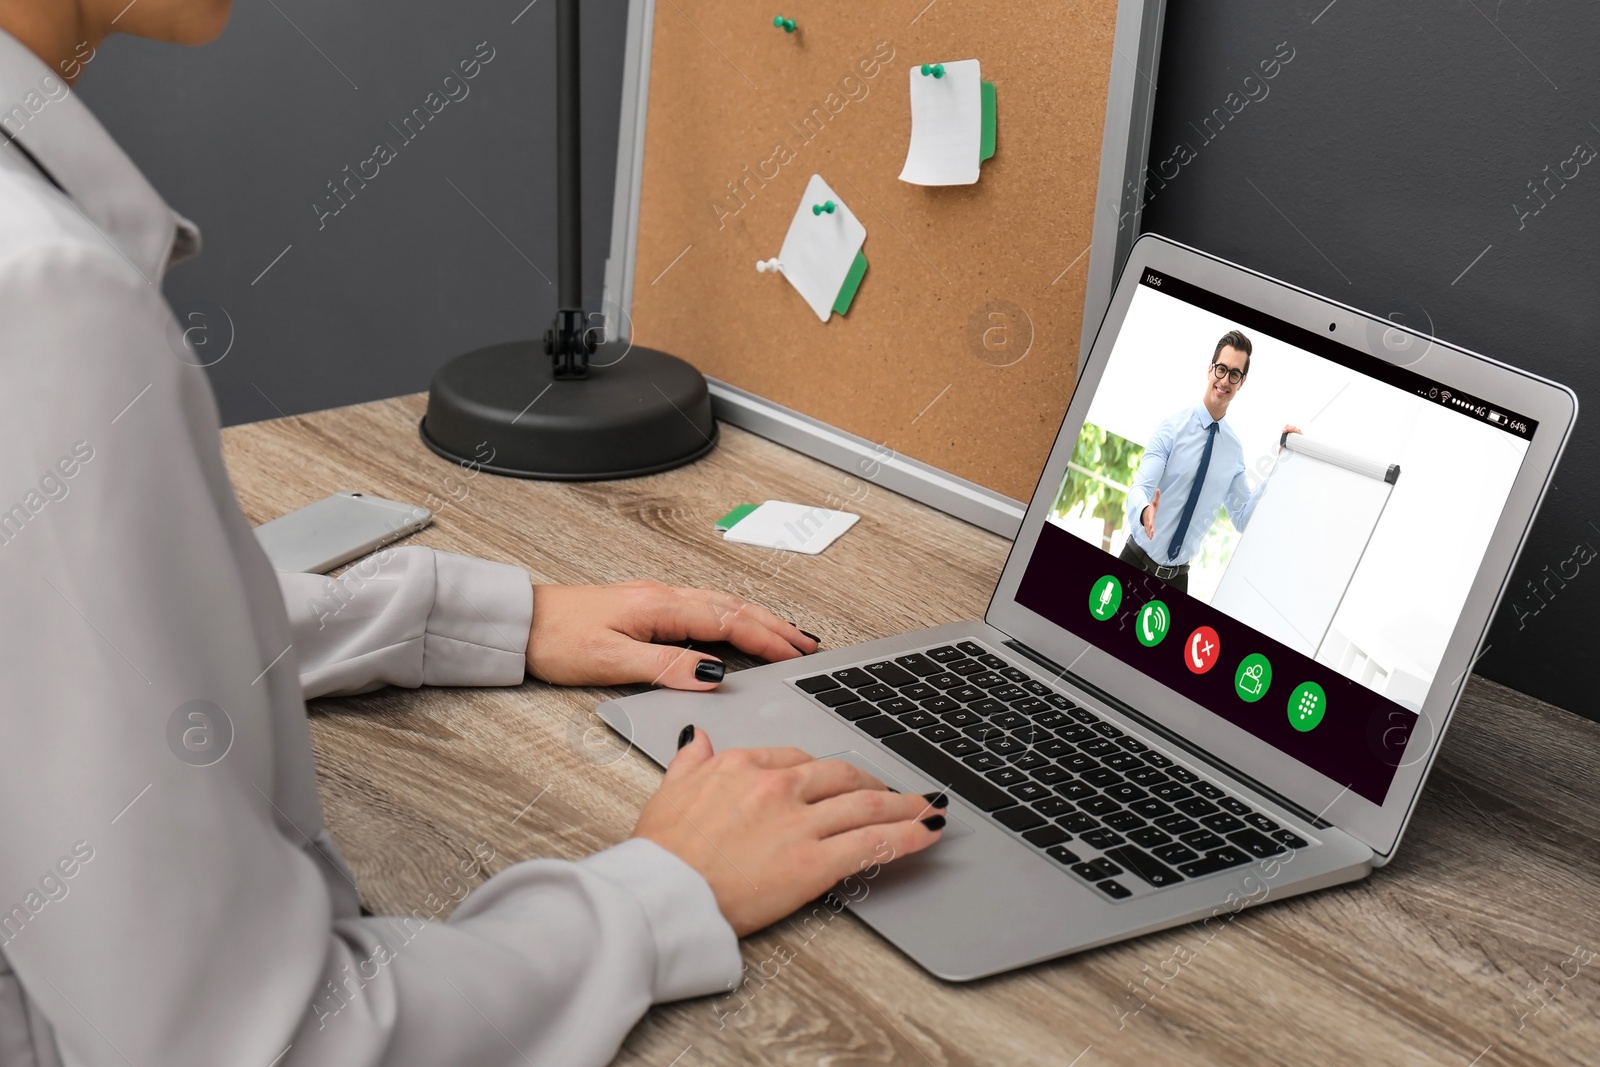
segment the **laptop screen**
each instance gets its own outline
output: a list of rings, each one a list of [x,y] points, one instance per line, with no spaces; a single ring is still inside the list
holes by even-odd
[[[1417,373],[1164,274],[1146,269],[1134,293],[1016,596],[1019,603],[1374,803],[1382,804],[1537,426],[1532,419],[1448,388]]]

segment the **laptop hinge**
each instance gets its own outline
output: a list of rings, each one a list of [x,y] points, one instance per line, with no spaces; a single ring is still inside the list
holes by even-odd
[[[1003,643],[1061,679],[1069,681],[1194,757],[1212,766],[1225,776],[1248,786],[1319,829],[1331,828],[1333,824],[1278,792],[1209,753],[1195,744],[1116,697],[1068,670],[1019,641],[1008,637]]]

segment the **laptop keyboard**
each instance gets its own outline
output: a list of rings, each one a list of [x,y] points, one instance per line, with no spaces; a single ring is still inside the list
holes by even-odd
[[[797,687],[1075,875],[1118,901],[1308,846],[1307,841],[1257,809],[1061,693],[977,641],[962,641],[794,680]]]

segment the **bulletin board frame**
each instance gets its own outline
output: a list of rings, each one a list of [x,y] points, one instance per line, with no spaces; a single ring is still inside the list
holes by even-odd
[[[1140,230],[1138,216],[1141,207],[1166,0],[1118,0],[1088,260],[1079,353],[1088,351],[1109,305],[1116,278]],[[887,452],[878,444],[822,420],[708,375],[715,417],[848,472],[870,471],[875,483],[1000,535],[1014,538],[1028,503],[912,457]],[[656,13],[656,0],[629,0],[610,250],[606,263],[602,311],[608,341],[631,338],[653,37]]]

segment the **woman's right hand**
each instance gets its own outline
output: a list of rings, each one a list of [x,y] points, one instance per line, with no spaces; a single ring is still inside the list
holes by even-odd
[[[668,767],[661,787],[644,807],[632,836],[650,840],[678,856],[706,878],[722,912],[739,937],[766,927],[826,892],[839,881],[870,866],[926,848],[941,838],[945,797],[891,792],[871,775],[839,760],[818,760],[796,748],[732,749],[715,755],[705,731],[696,730]]]

